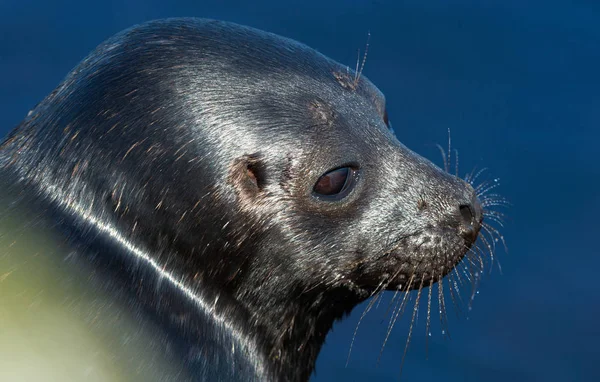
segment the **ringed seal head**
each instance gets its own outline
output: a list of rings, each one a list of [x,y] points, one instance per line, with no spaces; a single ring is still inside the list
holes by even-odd
[[[124,251],[119,255],[104,254],[124,261],[137,255],[137,267],[119,267],[139,282],[138,296],[150,308],[158,306],[151,290],[166,273],[173,287],[201,300],[211,295],[210,304],[223,320],[236,316],[234,329],[253,352],[256,365],[275,379],[306,380],[331,324],[379,289],[408,290],[435,283],[454,268],[476,241],[483,219],[482,207],[471,184],[445,172],[400,143],[388,125],[384,96],[368,79],[300,43],[268,33],[228,23],[194,19],[168,19],[130,28],[105,42],[68,75],[62,84],[34,109],[0,147],[1,168],[45,204],[73,219],[68,237],[85,248],[103,238]],[[170,324],[189,327],[191,320],[170,320]],[[139,268],[146,268],[142,281]],[[188,309],[183,317],[196,314]]]

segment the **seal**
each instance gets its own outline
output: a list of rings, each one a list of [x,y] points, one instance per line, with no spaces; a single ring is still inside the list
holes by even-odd
[[[197,380],[308,380],[326,335],[334,323],[375,292],[383,289],[407,291],[432,284],[447,275],[474,245],[483,222],[483,208],[473,187],[401,145],[388,125],[385,97],[367,78],[300,43],[265,32],[225,22],[186,18],[154,21],[128,29],[107,40],[79,64],[51,94],[38,105],[0,145],[1,176],[40,217],[58,230],[70,256],[55,255],[85,277],[86,283],[106,292],[125,314],[153,323],[152,335],[179,364],[179,376]]]

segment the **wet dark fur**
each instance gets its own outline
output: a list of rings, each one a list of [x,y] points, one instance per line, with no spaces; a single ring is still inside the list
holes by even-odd
[[[137,312],[161,324],[165,346],[180,356],[183,366],[192,378],[210,380],[308,380],[322,344],[333,323],[379,289],[407,290],[430,285],[452,270],[475,241],[483,215],[473,187],[405,148],[384,123],[385,104],[383,95],[365,78],[297,42],[233,24],[205,20],[173,19],[136,26],[108,40],[71,72],[62,84],[34,109],[1,145],[0,160],[3,176],[37,201],[47,216],[52,216],[78,251],[78,259],[93,269],[97,282],[114,291]],[[355,191],[339,202],[324,202],[311,195],[313,185],[324,172],[342,166],[353,166],[361,171]]]

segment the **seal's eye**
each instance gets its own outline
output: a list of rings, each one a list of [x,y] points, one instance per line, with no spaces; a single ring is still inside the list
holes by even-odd
[[[321,176],[313,188],[313,194],[320,198],[328,200],[338,200],[344,198],[352,189],[355,183],[357,172],[358,171],[350,167],[342,167],[330,171]]]

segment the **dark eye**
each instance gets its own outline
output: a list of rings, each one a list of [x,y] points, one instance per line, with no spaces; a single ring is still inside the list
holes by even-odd
[[[352,189],[356,180],[357,170],[350,167],[343,167],[328,172],[321,176],[313,188],[313,193],[320,198],[331,200],[338,200],[344,198]]]

